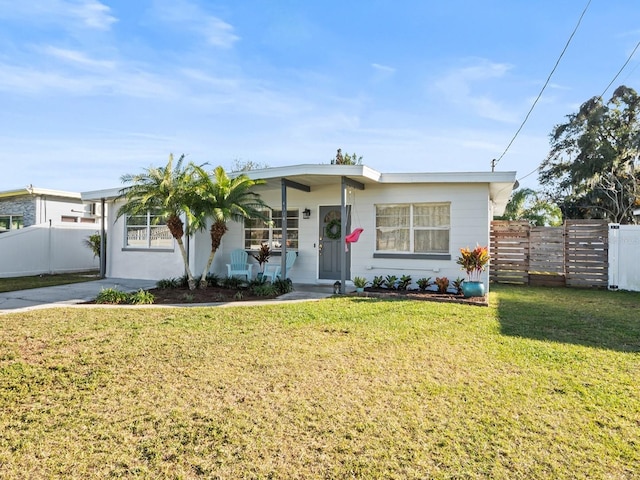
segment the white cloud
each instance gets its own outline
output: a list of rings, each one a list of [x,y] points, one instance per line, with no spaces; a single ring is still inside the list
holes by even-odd
[[[240,37],[234,33],[234,27],[216,16],[208,14],[199,6],[187,0],[157,0],[154,5],[156,14],[165,22],[170,23],[179,24],[183,29],[192,31],[204,37],[210,45],[221,48],[231,48]]]
[[[110,8],[99,1],[93,0],[89,0],[87,1],[83,1],[77,4],[69,4],[69,8],[72,15],[83,23],[87,27],[102,30],[108,30],[112,24],[118,20],[110,14]]]
[[[116,64],[115,62],[106,60],[95,60],[90,58],[84,53],[79,51],[59,48],[52,46],[47,46],[40,49],[46,55],[60,59],[68,63],[87,68],[96,69],[111,69],[115,68]]]
[[[114,71],[107,75],[101,72],[82,75],[78,75],[76,71],[69,71],[62,69],[39,69],[0,63],[0,91],[7,91],[13,94],[46,95],[54,95],[65,93],[72,96],[93,95],[120,95],[141,98],[175,98],[179,93],[181,87],[170,80],[147,72],[131,69],[127,71]]]
[[[508,123],[517,123],[516,113],[508,110],[488,95],[476,93],[477,85],[489,80],[501,79],[511,68],[510,64],[496,63],[481,59],[475,64],[451,71],[435,83],[436,89],[445,96],[447,100],[457,105],[469,108],[472,112],[481,117]]]
[[[388,73],[390,74],[395,73],[396,69],[392,67],[376,63],[372,63],[371,66],[376,70],[384,73]]]
[[[112,15],[110,7],[97,0],[32,0],[28,2],[19,2],[12,0],[0,0],[0,18],[18,19],[49,23],[59,23],[68,28],[74,28],[81,24],[85,28],[101,30],[109,30],[112,24],[118,20]]]

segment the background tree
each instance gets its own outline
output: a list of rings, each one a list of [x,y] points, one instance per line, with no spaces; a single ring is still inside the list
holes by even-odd
[[[260,169],[265,169],[270,167],[267,163],[257,162],[250,160],[245,161],[240,159],[234,159],[231,169],[232,172],[243,172]]]
[[[195,167],[199,174],[199,182],[196,188],[198,203],[194,210],[198,212],[193,221],[194,228],[200,228],[209,220],[213,221],[210,227],[211,251],[199,282],[201,288],[206,288],[207,284],[206,276],[214,259],[216,253],[220,246],[222,238],[228,230],[227,221],[241,221],[245,219],[261,219],[268,223],[269,219],[264,210],[268,208],[257,193],[252,191],[253,187],[266,183],[261,180],[253,180],[243,173],[231,179],[222,167],[218,165],[212,173],[213,179],[200,167]]]
[[[121,177],[122,182],[131,184],[121,190],[121,195],[125,200],[125,204],[117,211],[117,219],[123,215],[146,215],[148,211],[152,211],[157,217],[164,220],[171,234],[178,244],[182,257],[190,289],[195,289],[195,282],[190,269],[187,255],[183,240],[185,233],[184,223],[180,216],[185,213],[189,219],[192,215],[192,208],[196,182],[199,181],[197,167],[191,162],[183,169],[184,154],[181,156],[174,167],[173,162],[174,158],[172,153],[166,167],[150,168],[146,169],[140,174],[126,174]]]
[[[347,154],[349,153],[342,154],[341,148],[337,149],[337,153],[335,158],[331,160],[331,164],[336,165],[362,165],[362,156],[358,157],[355,152],[351,155]]]
[[[546,189],[546,193],[559,205],[565,218],[603,218],[615,223],[634,223],[633,209],[639,192],[638,184],[640,177],[639,161],[640,147],[640,99],[634,90],[625,86],[619,86],[608,103],[604,104],[601,97],[593,97],[582,105],[577,113],[569,115],[567,122],[556,126],[551,135],[551,151],[540,167],[539,181]]]
[[[495,218],[499,220],[527,220],[531,225],[538,226],[558,226],[562,224],[562,214],[560,209],[555,203],[547,201],[539,195],[536,191],[527,188],[523,188],[514,191],[505,209],[504,215]]]

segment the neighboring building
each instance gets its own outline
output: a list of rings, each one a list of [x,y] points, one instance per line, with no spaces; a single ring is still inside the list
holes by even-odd
[[[67,222],[96,223],[95,204],[84,205],[79,193],[45,189],[30,186],[26,188],[0,192],[0,233],[49,222]]]
[[[255,189],[271,208],[272,227],[256,222],[239,223],[231,222],[212,266],[213,273],[224,276],[231,251],[238,248],[254,251],[265,241],[276,251],[269,263],[279,262],[282,249],[297,251],[298,257],[289,275],[294,283],[332,283],[337,280],[363,276],[370,280],[375,276],[408,274],[413,278],[445,276],[452,280],[465,275],[456,263],[460,248],[489,244],[490,223],[494,216],[502,214],[515,184],[515,172],[407,173],[381,173],[362,165],[297,165],[244,172],[253,179],[263,179],[267,183]],[[180,253],[166,227],[157,223],[151,214],[144,218],[109,218],[106,275],[110,277],[158,279],[181,276],[183,272]],[[209,232],[193,234],[187,243],[190,264],[195,276],[201,274],[210,250]],[[122,205],[118,199],[120,188],[82,193],[82,200],[89,202],[107,202],[112,213]],[[364,229],[358,241],[345,248],[341,227],[346,216],[346,234],[357,228]],[[488,271],[483,279],[488,290]]]

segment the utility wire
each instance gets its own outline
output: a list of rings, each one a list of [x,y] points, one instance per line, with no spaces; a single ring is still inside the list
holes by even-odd
[[[604,90],[602,94],[600,95],[600,99],[602,99],[607,91],[612,85],[628,64],[634,55],[637,50],[640,46],[640,41],[639,41],[625,62],[611,81]]]
[[[589,0],[583,10],[573,31],[567,41],[551,72],[548,76],[542,88],[520,126],[499,158],[491,161],[492,170],[496,167],[495,166],[505,155],[525,125],[551,79],[560,62],[563,57],[580,25],[583,18],[591,3],[591,0]]]

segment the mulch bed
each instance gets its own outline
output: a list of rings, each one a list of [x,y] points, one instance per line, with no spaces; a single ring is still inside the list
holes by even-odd
[[[147,290],[155,296],[154,304],[180,304],[203,303],[236,302],[245,301],[266,300],[275,298],[277,296],[258,296],[251,293],[250,290],[237,290],[210,286],[205,289],[196,288],[194,291],[187,288],[174,288],[160,289],[156,288]]]
[[[433,291],[403,290],[373,289],[374,288],[365,288],[364,292],[350,292],[349,296],[390,299],[405,299],[449,303],[468,304],[480,306],[488,306],[488,300],[487,296],[466,298],[462,295],[447,293],[444,294]]]
[[[258,296],[253,294],[247,289],[239,290],[210,286],[205,289],[196,288],[195,290],[190,290],[186,287],[169,288],[163,289],[155,288],[147,290],[154,295],[154,304],[163,305],[179,304],[222,303],[267,300],[277,298],[277,296]],[[361,293],[347,291],[346,295],[353,297],[389,299],[399,300],[404,299],[437,302],[468,304],[482,306],[488,306],[488,300],[486,296],[480,297],[465,298],[461,295],[449,293],[443,294],[433,291],[402,290],[375,289],[368,287]],[[84,303],[94,304],[95,300]]]

